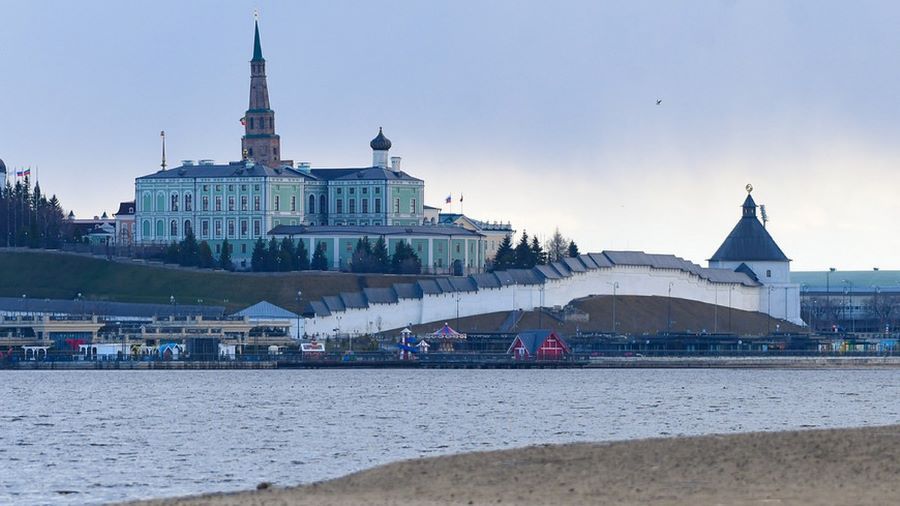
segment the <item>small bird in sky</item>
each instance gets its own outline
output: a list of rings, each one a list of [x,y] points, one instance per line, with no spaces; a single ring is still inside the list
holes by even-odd
[[[656,105],[660,105],[662,101],[662,99],[657,99],[656,101]]]

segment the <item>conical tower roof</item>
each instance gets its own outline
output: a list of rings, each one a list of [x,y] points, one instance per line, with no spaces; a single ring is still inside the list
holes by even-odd
[[[260,36],[259,30],[258,21],[255,21],[255,29],[254,44],[253,57],[251,61],[265,61],[262,55]]]
[[[742,217],[709,261],[771,261],[786,262],[790,261],[782,251],[757,217],[756,212],[757,207],[749,192],[742,206]]]

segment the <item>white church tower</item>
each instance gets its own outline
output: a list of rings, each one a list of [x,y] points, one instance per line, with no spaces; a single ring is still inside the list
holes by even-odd
[[[803,325],[800,315],[800,289],[798,284],[790,283],[790,261],[775,242],[764,226],[757,217],[757,205],[750,194],[753,189],[748,183],[747,188],[748,194],[742,206],[742,217],[722,244],[708,262],[710,268],[728,269],[744,273],[761,284],[759,310],[772,316]]]

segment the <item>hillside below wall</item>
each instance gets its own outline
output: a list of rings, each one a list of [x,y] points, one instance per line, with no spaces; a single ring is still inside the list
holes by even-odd
[[[425,294],[420,298],[400,299],[397,303],[369,304],[368,308],[334,312],[330,315],[304,319],[304,332],[308,335],[361,334],[437,321],[501,311],[530,310],[540,307],[564,306],[574,299],[592,295],[616,295],[665,296],[702,302],[749,311],[760,311],[761,291],[764,287],[732,283],[715,283],[679,269],[658,269],[646,266],[617,265],[612,267],[572,273],[570,277],[555,280],[547,279],[541,284],[508,286],[471,291],[436,294]],[[782,317],[775,311],[773,307],[773,316]]]

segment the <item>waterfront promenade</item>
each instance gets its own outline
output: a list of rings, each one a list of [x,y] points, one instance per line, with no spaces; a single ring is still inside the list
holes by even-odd
[[[724,355],[710,356],[688,355],[632,356],[585,356],[564,360],[514,360],[505,355],[481,354],[450,354],[430,357],[424,360],[399,360],[362,354],[350,360],[337,356],[324,359],[303,360],[296,357],[249,360],[111,360],[89,361],[73,360],[19,361],[0,364],[0,369],[31,370],[171,370],[235,369],[242,370],[267,369],[582,369],[770,369],[885,368],[900,368],[900,355],[826,355],[822,354],[804,355]]]
[[[782,504],[802,505],[821,504],[871,505],[896,504],[900,499],[900,459],[900,425],[883,427],[743,434],[642,440],[602,444],[589,443],[538,446],[521,449],[474,453],[406,461],[382,466],[334,480],[298,487],[145,502],[146,506],[255,505],[321,505],[568,504],[737,505]]]

